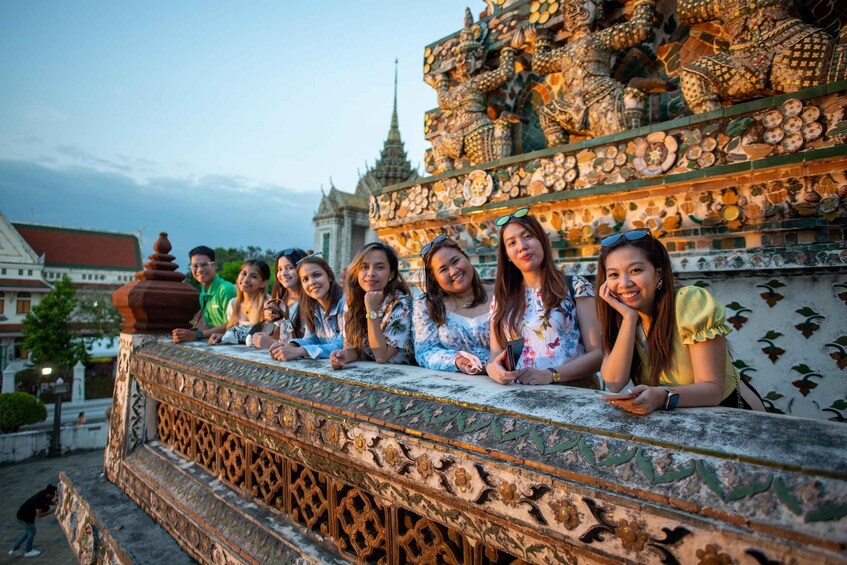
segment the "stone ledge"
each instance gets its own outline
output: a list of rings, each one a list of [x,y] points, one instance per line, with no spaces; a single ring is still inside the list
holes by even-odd
[[[70,545],[80,562],[137,564],[166,562],[170,565],[191,564],[195,562],[174,540],[171,536],[142,510],[119,488],[106,480],[100,468],[94,470],[72,471],[60,474],[60,494],[57,509],[57,518],[68,539]]]

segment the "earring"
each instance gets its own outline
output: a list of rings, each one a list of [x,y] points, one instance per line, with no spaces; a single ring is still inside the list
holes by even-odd
[[[656,287],[658,289],[662,289],[663,285],[663,280],[659,280]]]

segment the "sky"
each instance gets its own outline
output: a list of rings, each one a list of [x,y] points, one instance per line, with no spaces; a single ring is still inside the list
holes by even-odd
[[[361,172],[378,157],[389,128],[393,99],[395,58],[399,59],[398,110],[400,129],[411,163],[423,173],[423,112],[436,106],[435,91],[422,81],[423,47],[462,28],[465,3],[445,0],[280,1],[148,0],[144,2],[1,0],[0,15],[0,210],[12,221],[142,233],[142,254],[147,256],[160,230],[168,233],[181,266],[188,249],[198,244],[227,247],[255,245],[261,248],[313,247],[312,217],[320,201],[321,187],[353,191]],[[468,2],[476,14],[485,9],[484,1]]]

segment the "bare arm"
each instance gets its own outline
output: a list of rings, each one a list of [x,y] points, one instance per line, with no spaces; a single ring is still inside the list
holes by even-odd
[[[490,352],[489,361],[486,366],[486,372],[491,379],[501,384],[509,384],[515,381],[516,377],[516,371],[507,371],[504,364],[506,352],[495,339],[494,324],[494,316],[490,316]]]
[[[575,357],[556,369],[563,382],[577,380],[594,375],[600,367],[603,357],[598,320],[596,314],[595,299],[591,297],[581,297],[576,299],[576,313],[583,344],[586,350],[585,354]]]
[[[638,323],[638,315],[635,310],[627,307],[612,294],[606,281],[600,288],[598,293],[599,298],[609,303],[622,315],[623,319],[617,338],[610,352],[605,352],[600,371],[603,379],[608,389],[613,392],[618,392],[626,385],[630,378],[630,370],[634,353],[636,334]]]

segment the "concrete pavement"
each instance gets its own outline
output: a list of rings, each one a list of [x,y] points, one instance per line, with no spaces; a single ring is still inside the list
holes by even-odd
[[[20,504],[50,483],[57,484],[59,472],[68,470],[98,468],[103,469],[103,450],[87,451],[52,459],[32,459],[10,465],[0,467],[0,484],[3,488],[2,493],[2,508],[0,514],[0,563],[49,563],[57,565],[76,565],[78,560],[70,549],[65,536],[53,515],[36,520],[37,532],[33,546],[43,552],[39,557],[27,559],[9,556],[8,552],[16,539],[23,531],[15,517]]]

